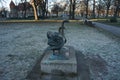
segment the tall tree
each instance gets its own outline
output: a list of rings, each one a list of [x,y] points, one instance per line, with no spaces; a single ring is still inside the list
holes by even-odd
[[[39,9],[41,9],[42,13],[41,17],[42,15],[42,18],[45,18],[45,13],[47,16],[47,6],[48,0],[40,0],[38,3]]]
[[[59,11],[60,12],[64,12],[64,11],[66,8],[66,4],[64,5],[60,5],[59,3],[55,3],[53,6],[51,11],[56,14],[57,18],[58,16]]]
[[[84,17],[88,18],[88,11],[89,1],[91,0],[84,0],[84,4],[86,5],[86,16]]]
[[[70,19],[74,19],[75,18],[74,15],[75,17],[75,12],[76,0],[70,0],[69,8],[70,7],[69,13],[69,17]]]
[[[112,0],[102,0],[105,2],[107,10],[106,15],[106,17],[108,17],[109,11],[109,9],[111,5]]]
[[[25,19],[26,17],[26,11],[27,7],[26,9],[27,5],[27,1],[25,0],[21,0],[21,5],[23,9],[22,10],[23,13],[24,11],[23,16]]]
[[[119,11],[120,7],[120,0],[114,0],[114,4],[116,8],[115,7],[114,13],[114,17],[117,17],[117,14],[119,14],[120,9]]]
[[[95,0],[93,0],[93,13],[92,11],[93,15],[92,13],[94,19],[95,17],[95,2],[96,4]]]
[[[73,0],[72,9],[72,19],[76,18],[75,17],[75,10],[76,0]]]
[[[104,11],[104,4],[102,0],[98,0],[100,1],[97,1],[96,9],[97,9],[98,16],[96,17],[100,18],[99,17],[102,12],[103,9]]]
[[[60,8],[58,4],[54,4],[51,11],[56,14],[57,18],[58,17],[58,13],[60,10]]]
[[[38,6],[40,10],[41,8],[42,13],[42,17],[44,17],[47,10],[46,11],[47,6],[46,8],[47,2],[49,0],[31,0],[30,2],[33,7],[34,12],[35,20],[38,20]]]
[[[72,16],[72,0],[69,0],[70,4],[69,5],[69,19],[72,19],[71,14]]]
[[[38,15],[37,10],[37,6],[36,2],[37,4],[36,0],[30,0],[30,4],[32,5],[34,12],[35,21],[36,20],[38,20]]]

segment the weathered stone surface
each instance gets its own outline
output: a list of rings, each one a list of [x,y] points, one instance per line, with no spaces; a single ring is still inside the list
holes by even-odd
[[[44,53],[46,54],[42,60],[40,64],[41,66],[41,71],[47,73],[52,73],[53,70],[59,70],[65,73],[77,73],[77,65],[75,51],[73,47],[67,46],[62,48],[66,49],[65,53],[68,58],[68,60],[50,60],[49,58],[52,53],[52,50],[48,50]]]

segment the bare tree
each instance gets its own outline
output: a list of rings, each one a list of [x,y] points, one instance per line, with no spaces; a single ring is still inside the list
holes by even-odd
[[[102,0],[98,0],[97,3],[96,8],[98,15],[97,16],[99,19],[100,14],[105,14],[103,12],[105,8],[104,9],[105,5],[104,2]]]
[[[22,7],[22,13],[24,18],[26,18],[26,13],[27,1],[25,0],[21,0],[21,3],[19,3],[19,6]],[[17,3],[17,2],[16,1],[16,3]]]
[[[69,0],[70,4],[69,5],[69,19],[72,19],[71,14],[72,16],[72,0]]]
[[[63,12],[66,8],[66,4],[62,6],[59,4],[55,3],[53,6],[51,11],[56,14],[57,18],[58,17],[58,13],[61,12]]]
[[[72,19],[76,18],[75,17],[75,10],[76,0],[73,0],[72,5]]]
[[[88,18],[88,11],[89,1],[91,0],[84,0],[84,4],[86,5],[86,16],[84,17]]]
[[[74,19],[75,13],[76,0],[68,0],[70,1],[69,8],[70,8],[69,13],[69,19]]]
[[[38,20],[38,7],[41,9],[42,13],[42,17],[44,17],[47,10],[46,11],[47,6],[46,8],[47,2],[49,0],[30,0],[30,2],[33,7],[34,12],[35,20]]]
[[[117,17],[117,13],[119,16],[119,10],[120,12],[119,8],[120,10],[120,0],[114,0],[114,4],[116,8],[115,7],[114,13],[114,17]]]
[[[58,4],[54,4],[51,11],[56,14],[57,18],[58,17],[58,13],[60,10],[60,8]]]
[[[32,5],[34,12],[35,21],[36,20],[38,20],[37,7],[36,0],[30,0],[30,4]]]
[[[107,10],[106,17],[108,17],[109,11],[109,9],[111,5],[112,0],[102,0],[105,2]]]
[[[95,0],[93,0],[93,18],[95,18],[95,2],[96,4]]]
[[[45,13],[47,16],[47,10],[48,0],[39,0],[38,4],[39,8],[40,10],[41,8],[40,12],[41,10],[42,16],[41,14],[42,18],[45,18]]]

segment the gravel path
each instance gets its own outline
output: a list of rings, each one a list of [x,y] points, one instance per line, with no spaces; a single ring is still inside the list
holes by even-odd
[[[25,78],[34,65],[37,58],[42,54],[44,50],[47,46],[47,39],[46,35],[47,31],[57,31],[58,27],[62,24],[58,23],[5,23],[1,24],[0,25],[0,80],[25,80]],[[93,75],[91,75],[94,80],[120,80],[120,75],[119,77],[120,71],[120,38],[117,37],[108,32],[103,31],[102,29],[98,29],[81,25],[77,23],[70,23],[65,25],[66,27],[65,36],[66,34],[67,41],[66,45],[70,45],[74,47],[76,49],[80,51],[84,54],[86,58],[92,58],[96,59],[96,56],[100,56],[106,63],[107,61],[107,72],[105,77],[104,74],[99,72],[100,73],[93,72],[96,70],[92,70],[94,68],[91,68],[91,74]]]
[[[93,24],[97,27],[104,29],[114,34],[115,34],[115,35],[120,37],[120,28],[118,27],[113,26],[100,23],[96,22],[93,22]]]

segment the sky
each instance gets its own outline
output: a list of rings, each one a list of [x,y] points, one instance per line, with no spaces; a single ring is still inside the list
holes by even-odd
[[[9,11],[9,5],[11,1],[11,0],[4,0],[6,1],[1,3],[3,4],[0,4],[0,7],[2,7],[2,6],[8,9]],[[17,4],[22,0],[12,0],[15,4]],[[26,0],[29,1],[31,0]]]

